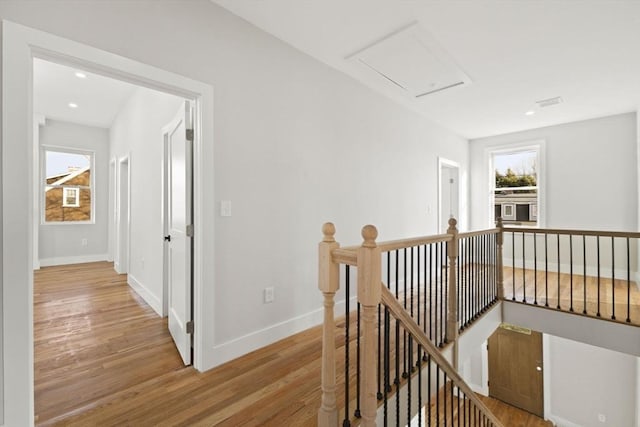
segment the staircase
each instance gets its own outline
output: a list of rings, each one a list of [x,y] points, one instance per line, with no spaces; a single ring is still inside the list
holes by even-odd
[[[539,229],[519,231],[504,228],[499,219],[497,228],[458,234],[455,219],[451,219],[446,234],[378,243],[376,228],[369,225],[362,229],[363,242],[360,246],[342,247],[335,241],[335,227],[330,222],[323,226],[324,239],[319,245],[319,287],[324,297],[323,353],[322,366],[322,403],[318,413],[318,426],[431,425],[499,426],[513,425],[511,420],[503,421],[492,411],[501,407],[475,394],[457,371],[459,333],[471,327],[496,304],[505,300],[505,285],[509,285],[508,301],[599,318],[605,314],[607,319],[639,326],[636,284],[631,281],[631,255],[636,248],[640,233],[622,233]],[[344,299],[345,318],[355,322],[344,322],[344,329],[336,329],[335,314],[336,295]],[[594,236],[598,250],[597,264],[589,265],[587,236]],[[600,239],[610,239],[610,254],[600,252]],[[344,354],[336,355],[336,340],[344,342]],[[555,236],[554,251],[549,250],[550,236]],[[556,279],[566,272],[568,285]],[[507,252],[509,265],[505,269],[503,251]],[[586,304],[587,298],[596,300],[592,309]],[[582,265],[581,280],[577,279],[578,265]],[[597,276],[592,280],[587,274],[597,270]],[[586,286],[593,281],[595,292]],[[549,306],[555,295],[556,307]],[[557,275],[550,274],[555,265]],[[580,294],[585,300],[580,307]],[[583,251],[580,258],[575,249]],[[343,390],[337,394],[338,384]]]

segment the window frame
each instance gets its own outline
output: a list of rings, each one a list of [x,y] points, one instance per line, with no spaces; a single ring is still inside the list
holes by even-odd
[[[95,163],[95,151],[91,150],[65,146],[47,145],[40,146],[40,210],[40,224],[45,226],[62,225],[95,224],[96,220],[95,203],[96,198],[95,189]],[[89,156],[90,183],[88,187],[80,186],[70,186],[65,188],[73,188],[77,189],[77,196],[78,206],[67,206],[63,197],[63,207],[79,207],[80,195],[80,190],[87,187],[91,195],[91,210],[90,219],[78,221],[46,221],[46,187],[48,186],[46,182],[47,177],[46,170],[46,157],[47,152],[57,152]],[[63,196],[65,187],[63,187]]]
[[[63,201],[62,206],[65,207],[79,207],[80,205],[80,187],[62,187],[63,192],[62,199]],[[73,192],[74,193],[72,197],[74,198],[75,202],[70,204],[71,203],[68,203],[69,192]]]
[[[514,143],[494,145],[486,148],[485,152],[488,165],[488,196],[489,216],[492,226],[495,226],[497,218],[495,216],[495,174],[494,159],[495,155],[504,155],[527,151],[536,153],[537,159],[537,200],[535,205],[536,213],[536,225],[525,225],[509,224],[510,227],[539,228],[544,228],[546,225],[546,210],[545,197],[546,175],[546,141],[542,139]],[[515,206],[514,208],[514,218],[515,216]]]

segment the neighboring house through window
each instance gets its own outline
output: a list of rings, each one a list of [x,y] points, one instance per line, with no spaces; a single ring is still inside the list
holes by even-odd
[[[93,171],[94,155],[90,152],[68,149],[45,147],[43,151],[43,188],[44,199],[42,216],[44,223],[77,222],[93,222]]]
[[[540,226],[539,215],[541,211],[541,194],[542,190],[540,185],[542,160],[540,143],[521,147],[505,149],[497,149],[490,151],[491,168],[492,172],[492,201],[494,216],[494,220],[501,216],[505,224],[527,226]]]

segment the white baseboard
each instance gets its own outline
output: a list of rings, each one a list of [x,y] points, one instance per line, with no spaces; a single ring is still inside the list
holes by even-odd
[[[223,343],[217,345],[203,352],[203,370],[207,370],[239,357],[248,353],[305,330],[323,323],[323,309],[321,308],[310,312],[275,324]],[[343,300],[335,303],[335,310],[336,316],[344,315],[345,303]],[[350,299],[351,308],[356,309],[356,296]]]
[[[146,287],[135,278],[132,274],[128,274],[127,278],[127,282],[134,291],[143,298],[148,305],[160,316],[163,317],[162,308],[163,305],[161,300]]]
[[[583,427],[580,425],[572,422],[557,416],[553,415],[548,415],[547,420],[552,422],[556,427]]]
[[[107,254],[93,254],[89,255],[85,255],[64,257],[57,257],[40,259],[40,266],[42,267],[62,265],[76,264],[87,263],[93,262],[106,261],[108,257]]]

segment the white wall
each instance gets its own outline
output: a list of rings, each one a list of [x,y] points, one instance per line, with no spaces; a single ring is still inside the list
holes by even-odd
[[[129,156],[130,174],[130,244],[128,278],[130,284],[158,313],[162,315],[163,285],[162,165],[163,145],[162,127],[168,124],[182,106],[184,100],[174,96],[143,88],[137,88],[117,116],[112,125],[110,133],[111,157],[118,159]]]
[[[317,289],[316,249],[322,222],[330,220],[337,224],[339,242],[358,243],[361,225],[371,223],[378,225],[381,239],[435,233],[437,221],[437,156],[442,156],[460,163],[465,177],[468,163],[468,141],[401,107],[352,80],[288,46],[206,0],[189,2],[178,1],[98,2],[53,1],[38,3],[38,7],[21,1],[0,1],[0,17],[80,42],[210,84],[215,88],[215,148],[205,147],[208,181],[203,183],[206,198],[204,208],[208,240],[204,244],[204,304],[214,316],[213,324],[203,325],[207,366],[212,366],[319,322],[322,297]],[[5,389],[21,390],[29,375],[23,366],[6,379]],[[15,330],[6,338],[16,351],[28,352],[28,345],[17,337],[25,331]],[[233,217],[218,217],[218,200],[233,201]],[[265,286],[275,286],[275,303],[265,305],[261,300]],[[16,162],[29,157],[15,146]],[[19,280],[28,283],[30,278],[27,267]],[[19,240],[19,232],[8,234],[3,237]],[[17,93],[24,88],[16,87],[9,93]],[[14,412],[23,406],[12,406]]]
[[[636,409],[637,399],[636,392],[637,358],[629,355],[557,337],[549,336],[548,349],[551,365],[546,367],[550,381],[549,388],[550,413],[547,417],[562,427],[571,427],[632,426],[636,425]],[[600,414],[605,416],[605,422],[599,421]]]
[[[60,147],[86,150],[94,153],[94,183],[95,187],[92,195],[95,199],[93,216],[94,224],[59,224],[53,223],[41,224],[39,228],[39,252],[40,262],[42,266],[106,260],[108,251],[108,240],[107,236],[108,222],[108,192],[109,133],[108,129],[87,126],[47,119],[45,125],[40,127],[40,145],[46,145]],[[87,239],[87,245],[83,247],[81,239]]]
[[[489,224],[487,204],[489,189],[487,150],[496,147],[506,148],[513,144],[542,139],[546,141],[545,176],[546,210],[543,214],[546,220],[546,227],[634,231],[638,227],[637,131],[637,120],[635,112],[619,115],[474,140],[470,142],[471,184],[471,204],[472,228],[483,228]]]

